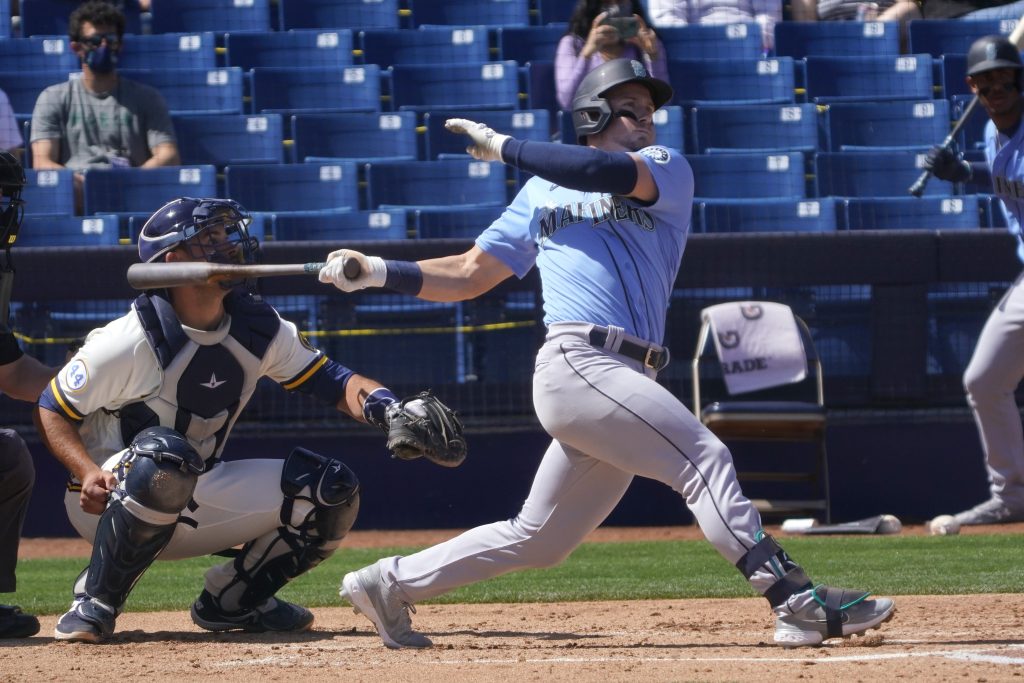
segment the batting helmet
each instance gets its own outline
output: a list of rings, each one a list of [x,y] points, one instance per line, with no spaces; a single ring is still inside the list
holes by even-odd
[[[655,108],[660,108],[672,99],[673,91],[668,83],[650,76],[642,63],[636,60],[624,59],[615,59],[604,63],[588,73],[577,88],[573,101],[572,118],[578,141],[581,145],[585,136],[601,132],[611,121],[613,113],[604,95],[614,87],[625,83],[634,82],[646,86],[650,92]]]
[[[21,198],[22,191],[26,184],[26,177],[22,166],[16,157],[9,152],[3,151],[0,155],[0,191],[2,195],[0,202],[0,247],[7,248],[11,247],[12,236],[16,238],[17,231],[20,226],[23,215],[24,202]]]
[[[230,199],[181,197],[170,201],[155,212],[146,222],[141,231],[138,242],[139,257],[144,262],[158,261],[163,255],[194,238],[200,238],[188,244],[194,257],[217,263],[249,264],[256,261],[259,251],[258,239],[249,236],[248,229],[251,217],[241,205]],[[216,240],[212,239],[210,233],[214,228],[223,228],[225,237]]]
[[[967,75],[972,76],[986,71],[1003,68],[1010,68],[1019,70],[1024,68],[1019,51],[1008,39],[1000,35],[989,35],[978,39],[970,46],[967,58]]]

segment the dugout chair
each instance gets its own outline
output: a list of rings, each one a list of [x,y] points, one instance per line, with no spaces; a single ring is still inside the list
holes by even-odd
[[[831,510],[826,443],[826,414],[821,363],[808,327],[788,306],[771,302],[746,301],[717,304],[702,310],[697,344],[691,366],[694,415],[728,445],[735,441],[760,442],[761,448],[770,447],[767,456],[764,450],[743,453],[736,468],[740,482],[749,482],[753,493],[765,493],[764,498],[748,495],[762,516],[788,516],[797,513],[823,516],[826,523],[830,522]],[[726,375],[749,366],[755,358],[733,356],[724,360],[715,351],[721,347],[722,356],[736,348],[758,349],[762,343],[747,344],[761,334],[770,334],[773,339],[781,338],[775,327],[761,327],[755,322],[767,313],[775,313],[784,324],[791,315],[789,342],[795,359],[802,356],[806,363],[806,372],[781,379],[782,383],[761,382],[749,391],[730,395]],[[803,452],[786,453],[777,443],[807,444]],[[743,321],[739,330],[745,339],[738,341],[737,328],[716,326],[729,319]],[[748,460],[764,461],[755,469],[741,468]]]

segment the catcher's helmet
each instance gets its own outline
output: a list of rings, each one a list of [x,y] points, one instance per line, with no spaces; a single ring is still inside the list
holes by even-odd
[[[967,58],[967,75],[972,76],[987,71],[1003,68],[1010,68],[1020,70],[1024,68],[1019,51],[1007,38],[999,35],[989,35],[978,39],[970,46]]]
[[[139,257],[144,263],[160,260],[163,255],[186,242],[194,258],[202,258],[210,262],[221,263],[248,264],[256,262],[259,251],[258,239],[249,236],[248,229],[251,217],[241,205],[231,199],[182,197],[170,201],[155,212],[146,222],[141,231],[138,242]],[[218,228],[223,229],[223,235],[211,233]]]
[[[0,191],[2,195],[0,202],[0,248],[9,248],[20,226],[23,215],[24,201],[20,198],[26,182],[26,177],[22,166],[14,155],[3,150],[0,154]]]
[[[634,82],[644,85],[649,89],[655,108],[660,108],[672,99],[673,91],[668,83],[650,76],[642,63],[636,60],[626,59],[616,59],[608,61],[589,72],[580,83],[574,96],[572,110],[572,118],[578,142],[582,144],[585,136],[601,132],[610,123],[613,113],[604,95],[612,88],[624,83]]]

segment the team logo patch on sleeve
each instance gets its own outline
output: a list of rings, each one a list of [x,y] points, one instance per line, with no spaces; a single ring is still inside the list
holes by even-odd
[[[670,151],[666,148],[658,146],[651,146],[643,149],[638,152],[642,155],[652,159],[655,163],[663,164],[667,163],[671,157]]]
[[[88,384],[88,370],[84,360],[77,359],[67,365],[63,372],[62,383],[67,390],[72,392],[81,390]]]

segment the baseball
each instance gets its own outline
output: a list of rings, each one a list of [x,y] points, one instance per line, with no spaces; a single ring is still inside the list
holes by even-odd
[[[877,533],[882,534],[899,534],[902,530],[903,526],[900,520],[892,514],[886,514],[882,516],[877,529]]]
[[[959,534],[960,528],[959,522],[952,515],[940,515],[929,522],[928,527],[929,534],[934,536],[939,535],[943,536],[950,535],[955,535]]]

